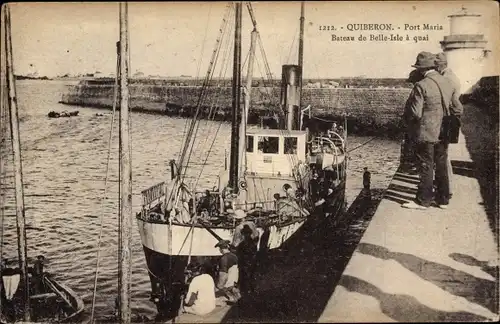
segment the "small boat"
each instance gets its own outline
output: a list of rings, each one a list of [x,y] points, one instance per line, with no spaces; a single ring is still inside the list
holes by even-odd
[[[38,290],[36,294],[30,294],[31,321],[42,323],[59,322],[66,322],[75,318],[84,311],[84,301],[69,287],[56,281],[50,273],[45,273],[42,278],[42,284],[35,288]],[[19,268],[4,268],[2,272],[2,285],[4,288],[4,292],[2,296],[2,311],[0,314],[0,323],[8,323],[17,321],[24,315],[18,311],[23,309],[19,307],[23,297],[24,291],[23,287],[19,285],[20,281],[21,272]],[[30,276],[30,290],[34,291],[36,283],[33,276]]]
[[[6,76],[6,80],[2,80],[1,97],[8,93],[8,105],[0,105],[0,136],[2,145],[6,145],[8,141],[3,141],[7,138],[6,133],[7,128],[2,125],[10,125],[10,141],[12,145],[15,179],[15,196],[16,214],[18,265],[11,266],[2,260],[0,271],[1,276],[0,285],[0,322],[5,323],[22,321],[31,323],[35,322],[46,323],[67,321],[82,313],[84,306],[83,300],[73,291],[68,287],[58,282],[49,274],[43,272],[43,257],[39,256],[32,267],[28,267],[24,193],[18,110],[17,106],[15,82],[12,59],[12,49],[10,11],[10,6],[2,6],[5,24],[6,54],[6,61],[2,63],[2,71],[8,71],[1,77]],[[0,161],[0,180],[4,180],[3,171],[3,161]],[[10,124],[3,120],[6,116],[10,116]],[[5,207],[3,199],[0,203],[1,209]],[[4,112],[3,108],[8,108],[8,113]],[[7,147],[1,147],[3,151]],[[2,222],[4,216],[2,212]]]
[[[79,112],[80,111],[75,111],[71,112],[65,111],[61,112],[61,113],[53,111],[51,111],[48,113],[48,117],[51,118],[69,117],[71,117],[78,116]]]

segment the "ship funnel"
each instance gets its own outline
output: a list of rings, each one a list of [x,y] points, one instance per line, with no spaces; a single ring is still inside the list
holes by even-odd
[[[281,106],[286,117],[286,130],[299,130],[300,108],[300,100],[301,92],[300,94],[301,67],[297,65],[282,65],[282,72],[281,95]]]

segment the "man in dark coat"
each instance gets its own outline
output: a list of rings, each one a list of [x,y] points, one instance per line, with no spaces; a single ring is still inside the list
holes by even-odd
[[[415,143],[414,139],[410,136],[409,132],[405,132],[404,137],[404,143],[402,155],[403,159],[403,165],[409,170],[415,169],[415,154],[414,149]],[[415,69],[410,72],[408,77],[407,82],[412,83],[413,87],[415,84],[423,79],[423,75],[417,70]]]
[[[411,138],[415,140],[415,150],[419,171],[420,180],[415,200],[401,205],[405,208],[418,209],[426,209],[431,205],[433,198],[440,208],[446,209],[449,202],[449,182],[446,162],[448,158],[448,142],[440,138],[442,121],[445,114],[449,114],[449,109],[453,93],[453,88],[448,80],[435,70],[435,55],[428,52],[420,52],[417,57],[416,62],[413,66],[423,75],[423,79],[416,83],[409,97],[405,108],[404,117]],[[434,171],[434,163],[436,167],[436,184],[437,188],[435,198],[433,193]]]
[[[240,233],[243,235],[243,240],[237,247],[237,253],[239,275],[238,276],[238,283],[239,289],[242,295],[248,295],[254,291],[256,263],[257,250],[257,246],[255,241],[252,237],[253,230],[249,226],[245,224]]]

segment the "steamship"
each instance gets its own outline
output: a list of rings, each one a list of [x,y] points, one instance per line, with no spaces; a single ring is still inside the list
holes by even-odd
[[[316,228],[329,219],[335,218],[344,209],[346,176],[346,129],[343,133],[333,132],[326,136],[311,133],[302,120],[311,107],[302,108],[301,103],[304,3],[301,9],[301,30],[298,65],[282,65],[281,101],[275,108],[277,112],[274,119],[256,128],[247,128],[252,79],[252,70],[256,41],[259,37],[256,27],[255,17],[250,2],[246,5],[254,26],[251,36],[246,84],[242,90],[241,65],[241,41],[242,3],[229,4],[225,15],[235,14],[234,53],[233,59],[231,144],[229,166],[218,175],[218,185],[212,188],[198,188],[187,183],[185,170],[190,162],[190,151],[195,144],[200,106],[190,122],[181,155],[177,161],[171,161],[170,178],[142,191],[142,209],[136,216],[152,288],[152,299],[156,304],[160,314],[176,308],[180,301],[179,297],[185,281],[185,270],[188,263],[210,261],[214,263],[220,256],[219,249],[214,246],[222,239],[231,241],[240,221],[235,215],[239,209],[245,212],[245,221],[253,221],[259,233],[258,250],[270,252],[281,248],[305,230]],[[204,88],[209,86],[210,82],[206,82],[200,90],[200,102],[204,95]],[[201,199],[207,200],[209,196],[211,203],[200,207]],[[206,81],[211,78],[209,70]],[[216,65],[212,60],[211,68]]]

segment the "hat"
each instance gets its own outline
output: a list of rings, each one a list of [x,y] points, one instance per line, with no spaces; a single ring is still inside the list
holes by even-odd
[[[435,62],[436,56],[433,54],[429,52],[421,52],[417,55],[416,62],[412,67],[419,68],[430,68],[435,67]]]
[[[245,212],[241,209],[238,209],[234,211],[233,217],[236,219],[244,219],[246,216]]]
[[[241,233],[244,234],[252,234],[253,232],[251,228],[250,229],[249,225],[245,224],[241,230]]]
[[[218,248],[229,248],[230,244],[230,241],[228,240],[221,240],[213,247]]]
[[[447,63],[447,58],[445,53],[441,52],[441,53],[436,54],[435,63],[437,65],[446,65]]]

